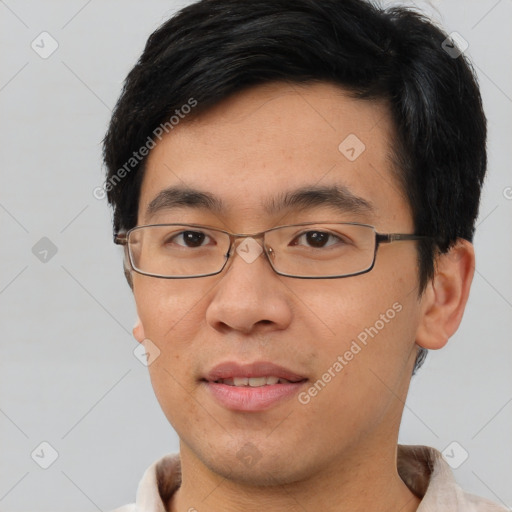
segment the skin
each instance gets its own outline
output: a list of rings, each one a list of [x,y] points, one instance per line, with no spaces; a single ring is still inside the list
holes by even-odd
[[[162,352],[149,368],[154,389],[161,407],[180,438],[183,484],[166,506],[169,511],[180,512],[193,508],[210,512],[251,511],[371,511],[415,511],[420,501],[401,480],[395,467],[398,431],[418,346],[434,349],[443,347],[460,323],[473,273],[474,258],[471,243],[460,241],[451,252],[438,258],[435,277],[419,295],[416,242],[398,242],[380,247],[374,269],[367,274],[343,279],[301,280],[276,275],[263,255],[249,264],[236,254],[221,275],[196,279],[168,280],[149,277],[132,272],[133,290],[139,316],[133,334],[139,342],[149,338]],[[328,219],[370,223],[380,232],[414,233],[410,207],[398,184],[390,157],[394,130],[385,104],[353,99],[337,87],[327,84],[306,85],[265,84],[233,96],[191,121],[183,121],[151,151],[141,189],[137,224],[168,222],[202,223],[238,233],[255,233],[277,225]],[[310,379],[306,388],[319,379],[350,346],[352,341],[398,301],[403,309],[305,406],[294,396],[263,412],[229,412],[211,397],[200,380],[214,365],[224,361],[272,361]],[[343,186],[373,204],[374,212],[362,215],[343,214],[325,206],[267,215],[261,204],[280,192],[318,184]],[[163,211],[149,218],[146,208],[162,189],[175,185],[184,185],[216,195],[226,204],[222,212],[186,207]],[[366,150],[352,163],[338,150],[339,144],[352,132],[366,144]],[[246,442],[255,446],[260,459],[249,468],[236,455]]]

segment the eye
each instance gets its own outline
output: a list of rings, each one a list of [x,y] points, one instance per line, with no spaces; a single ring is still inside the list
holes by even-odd
[[[307,231],[298,236],[292,241],[291,245],[307,245],[314,248],[321,248],[330,246],[341,242],[343,244],[344,240],[334,234],[323,231]]]
[[[165,243],[175,243],[182,246],[189,248],[201,247],[206,244],[203,243],[211,238],[207,234],[197,231],[182,231],[167,238]]]

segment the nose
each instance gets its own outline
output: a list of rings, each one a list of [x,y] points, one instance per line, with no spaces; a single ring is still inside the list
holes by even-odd
[[[249,237],[236,241],[232,249],[233,253],[227,269],[222,274],[206,312],[206,320],[209,325],[219,331],[226,333],[232,330],[247,334],[256,333],[261,334],[284,329],[290,324],[292,317],[291,299],[287,293],[287,287],[281,282],[285,278],[276,274],[272,269],[266,257],[260,244],[255,240]]]

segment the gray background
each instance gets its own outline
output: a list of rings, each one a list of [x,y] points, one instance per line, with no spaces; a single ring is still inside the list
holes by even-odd
[[[130,333],[136,315],[131,294],[121,272],[121,252],[111,242],[110,212],[105,201],[94,198],[93,191],[102,181],[100,143],[124,78],[138,56],[149,34],[184,2],[162,1],[92,0],[54,1],[0,0],[0,173],[1,270],[0,275],[1,348],[0,360],[0,511],[70,511],[107,510],[132,500],[142,471],[155,459],[177,449],[177,439],[160,410],[151,390],[147,370],[132,353],[137,345]],[[511,0],[442,1],[416,4],[442,22],[448,32],[457,31],[467,40],[480,80],[489,121],[489,175],[485,187],[476,241],[477,267],[472,293],[462,326],[445,349],[431,354],[412,384],[403,419],[399,442],[430,445],[442,450],[456,440],[455,459],[467,451],[470,457],[455,471],[456,478],[466,490],[512,506],[512,342],[512,270],[512,193],[511,156],[512,89]],[[48,31],[60,47],[45,59],[30,47],[42,31]],[[47,470],[39,467],[52,461],[53,448],[59,456]],[[48,38],[40,52],[52,48]],[[54,448],[39,446],[44,440]]]

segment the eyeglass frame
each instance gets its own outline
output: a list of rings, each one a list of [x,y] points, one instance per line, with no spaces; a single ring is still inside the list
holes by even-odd
[[[380,245],[400,241],[409,241],[434,240],[432,236],[398,233],[379,233],[375,226],[363,223],[351,222],[314,221],[302,223],[278,226],[252,234],[234,233],[218,228],[201,224],[173,223],[151,224],[136,226],[124,232],[118,233],[114,233],[113,240],[115,244],[124,246],[128,253],[128,260],[133,271],[145,276],[166,279],[186,279],[206,277],[217,275],[223,271],[230,260],[234,244],[237,239],[243,238],[264,239],[265,233],[275,230],[288,227],[295,227],[322,224],[344,225],[361,226],[371,228],[375,235],[375,246],[371,265],[367,269],[349,274],[330,276],[299,276],[283,273],[275,269],[268,252],[271,248],[267,249],[263,243],[262,249],[273,271],[279,276],[301,279],[337,279],[356,276],[368,273],[374,268],[378,249]],[[196,275],[172,276],[167,276],[143,272],[133,266],[132,255],[129,244],[129,239],[130,233],[140,228],[153,227],[163,227],[165,226],[183,226],[195,228],[203,228],[223,233],[229,236],[230,241],[228,251],[225,255],[225,261],[220,270],[212,273]]]

